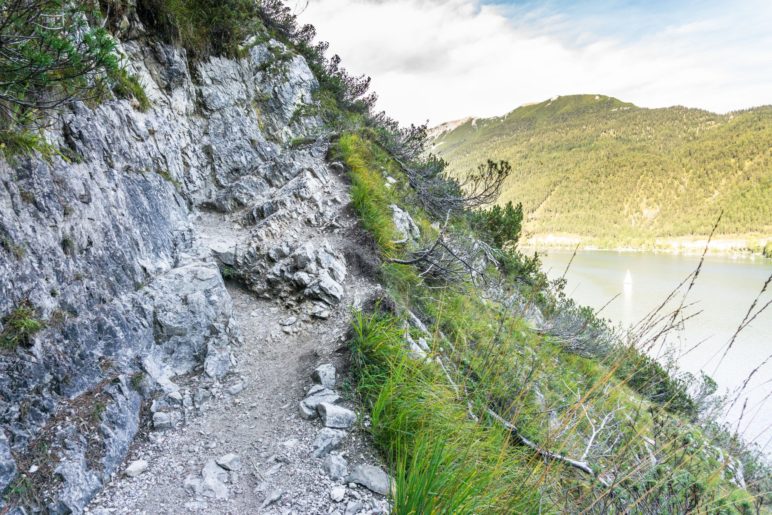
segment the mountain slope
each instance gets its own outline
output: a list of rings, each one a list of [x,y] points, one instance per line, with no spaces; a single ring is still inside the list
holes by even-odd
[[[471,120],[435,136],[434,151],[450,162],[450,174],[463,174],[488,158],[510,160],[514,172],[506,182],[501,201],[522,202],[527,218],[526,231],[536,238],[557,234],[578,236],[584,243],[611,247],[623,245],[647,247],[662,239],[707,235],[722,208],[725,212],[717,235],[742,237],[758,243],[772,234],[772,106],[723,115],[685,108],[645,109],[602,95],[577,95],[557,98],[516,109],[503,117]]]

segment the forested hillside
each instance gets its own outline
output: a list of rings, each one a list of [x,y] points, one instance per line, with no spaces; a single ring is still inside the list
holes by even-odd
[[[514,169],[503,189],[501,202],[523,202],[526,232],[537,237],[574,235],[588,245],[649,247],[664,239],[707,235],[721,210],[725,212],[717,233],[720,238],[745,239],[749,247],[762,246],[772,233],[772,107],[768,106],[723,115],[679,107],[646,110],[610,97],[591,95],[558,97],[538,104],[521,107],[500,118],[470,120],[447,131],[435,130],[434,151],[450,162],[449,172],[455,176],[468,172],[489,158],[509,160]]]

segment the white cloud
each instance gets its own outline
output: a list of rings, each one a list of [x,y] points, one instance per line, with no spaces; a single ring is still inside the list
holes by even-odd
[[[690,19],[647,31],[634,37],[625,37],[625,22],[634,30],[636,22],[619,15],[619,20],[576,17],[547,9],[517,12],[471,0],[311,0],[300,20],[315,24],[321,38],[330,41],[331,50],[341,55],[344,65],[353,73],[370,75],[380,98],[379,106],[403,122],[441,122],[466,116],[499,116],[524,103],[539,101],[553,96],[578,93],[605,93],[649,108],[679,104],[722,112],[772,102],[772,5],[760,0],[747,0],[724,10],[692,14]],[[612,26],[617,21],[621,25],[603,35],[599,25]]]

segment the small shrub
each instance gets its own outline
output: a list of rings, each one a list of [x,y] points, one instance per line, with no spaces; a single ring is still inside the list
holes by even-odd
[[[91,9],[88,2],[65,2],[61,0],[24,0],[26,1],[3,2],[0,11],[0,41],[4,50],[0,55],[0,75],[3,85],[0,95],[0,130],[9,131],[36,125],[44,116],[45,111],[55,109],[74,98],[84,98],[93,94],[93,86],[100,73],[113,71],[118,67],[114,40],[99,22],[99,14]],[[16,136],[12,142],[18,150],[28,151],[41,145],[42,140],[27,134],[22,137]],[[6,145],[13,151],[13,146],[8,145],[8,140],[14,137],[5,134]]]
[[[688,386],[682,379],[672,376],[659,362],[635,349],[622,349],[612,354],[613,361],[616,366],[615,374],[618,378],[626,382],[628,386],[653,402],[660,404],[669,412],[681,414],[689,418],[697,416],[698,406],[688,391]]]
[[[7,349],[15,349],[18,345],[29,346],[32,342],[32,336],[44,328],[44,323],[38,319],[34,310],[28,300],[21,303],[3,319],[4,330],[0,335],[0,346]]]
[[[14,243],[11,239],[7,238],[0,239],[0,247],[11,253],[16,259],[20,259],[24,257],[26,250],[23,245],[18,244]]]
[[[56,152],[54,148],[45,139],[41,134],[32,131],[15,128],[16,129],[0,130],[0,151],[6,160],[12,163],[16,158],[33,155],[37,152],[46,159],[50,159]]]
[[[123,99],[134,99],[137,103],[138,109],[143,112],[148,110],[151,106],[150,100],[148,98],[144,89],[137,76],[131,74],[124,69],[118,69],[111,74],[112,89],[116,97]]]
[[[143,381],[145,376],[143,372],[136,372],[131,376],[130,383],[131,387],[136,391],[140,391],[142,386]]]
[[[67,313],[60,309],[55,309],[49,317],[48,324],[51,327],[59,327],[63,325],[67,319]]]
[[[476,211],[469,214],[472,227],[477,231],[479,237],[491,244],[502,249],[506,246],[516,246],[520,236],[523,217],[522,204],[518,203],[515,207],[510,200],[504,207],[496,205],[489,209]]]
[[[179,44],[188,50],[194,58],[201,59],[211,55],[239,56],[240,46],[247,37],[256,33],[261,25],[257,12],[258,4],[253,0],[139,0],[137,9],[140,17],[146,25],[168,40]]]
[[[94,423],[99,423],[101,420],[103,415],[106,410],[106,404],[101,401],[96,401],[93,406],[91,413],[91,418]]]
[[[74,240],[70,236],[66,236],[62,238],[61,245],[63,251],[66,255],[71,257],[75,255],[76,251],[76,245]]]
[[[176,180],[168,170],[157,170],[158,175],[159,175],[166,181],[172,184],[178,191],[181,189],[182,185],[178,180]]]
[[[35,200],[35,198],[34,193],[28,190],[20,189],[19,192],[20,197],[22,201],[28,204],[34,204]]]

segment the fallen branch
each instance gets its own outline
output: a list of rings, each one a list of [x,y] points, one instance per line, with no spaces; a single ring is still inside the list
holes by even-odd
[[[524,436],[520,433],[516,426],[509,422],[490,408],[486,408],[486,413],[505,428],[509,433],[511,438],[521,445],[528,447],[541,457],[546,459],[563,463],[591,476],[604,486],[609,487],[610,483],[596,474],[586,461],[573,459],[558,453],[553,452],[542,448],[537,444]],[[439,355],[435,359],[442,369],[444,373],[457,395],[461,396],[460,390],[457,384],[453,381],[447,368]],[[479,422],[479,418],[473,413],[473,405],[469,398],[468,393],[464,386],[464,398],[470,418],[476,422]],[[604,426],[606,422],[604,418]]]
[[[608,482],[598,476],[586,462],[572,459],[560,454],[543,449],[534,442],[523,436],[515,426],[496,413],[496,412],[489,408],[486,411],[489,416],[499,422],[503,427],[509,431],[511,437],[519,443],[530,448],[540,456],[550,460],[562,462],[591,476],[607,487],[610,486]]]

